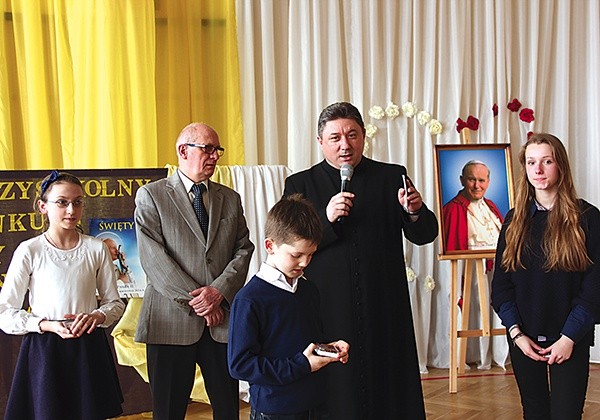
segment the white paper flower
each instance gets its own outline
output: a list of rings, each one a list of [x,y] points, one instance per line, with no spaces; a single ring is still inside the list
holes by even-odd
[[[398,106],[392,102],[389,102],[385,110],[386,115],[391,119],[393,119],[400,115],[400,110]]]
[[[431,119],[431,115],[429,112],[425,111],[419,111],[417,114],[417,120],[420,125],[426,125]]]
[[[436,135],[440,134],[443,130],[443,127],[439,120],[433,119],[431,119],[428,124],[429,130],[432,135]]]
[[[366,155],[370,149],[370,145],[368,141],[366,141],[364,142],[363,151],[363,155]]]
[[[410,283],[411,282],[415,281],[417,277],[414,271],[411,267],[407,266],[406,267],[406,273],[407,279]]]
[[[366,136],[370,138],[374,138],[373,137],[376,133],[378,130],[378,129],[375,125],[371,124],[367,124],[365,128],[366,130]]]
[[[418,110],[416,106],[413,102],[407,102],[402,105],[402,109],[403,113],[407,118],[413,118],[418,111]]]
[[[382,119],[385,115],[383,108],[381,106],[375,105],[368,111],[368,115],[373,118],[378,120]]]
[[[425,279],[424,286],[425,289],[430,292],[434,290],[436,286],[435,281],[429,274]]]

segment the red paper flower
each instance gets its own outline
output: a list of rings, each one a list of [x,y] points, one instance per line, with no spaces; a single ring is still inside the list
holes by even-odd
[[[495,102],[492,108],[494,118],[495,117],[498,115],[498,106]]]
[[[462,129],[467,128],[467,123],[460,118],[458,118],[456,122],[456,129],[459,134],[462,130]]]
[[[517,112],[520,108],[522,105],[518,100],[517,98],[514,98],[507,106],[508,109],[513,112]]]
[[[478,130],[479,126],[479,120],[475,117],[471,115],[467,118],[467,122],[464,121],[460,118],[457,119],[456,124],[456,129],[459,133],[465,128],[467,128],[474,131]]]
[[[527,123],[530,123],[535,120],[534,113],[533,109],[528,108],[523,108],[520,112],[519,114],[519,118],[523,121]]]
[[[470,115],[467,120],[466,124],[469,129],[474,131],[478,130],[479,124],[479,120],[475,117]]]
[[[529,139],[534,133],[535,132],[529,131],[527,134],[527,138],[529,141]]]

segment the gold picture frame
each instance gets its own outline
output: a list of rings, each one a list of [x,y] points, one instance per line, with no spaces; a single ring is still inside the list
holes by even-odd
[[[472,258],[493,258],[495,251],[495,246],[486,246],[473,249],[465,248],[466,232],[467,226],[465,204],[470,202],[458,198],[463,189],[461,178],[463,167],[469,162],[484,163],[488,168],[490,181],[484,196],[490,209],[495,206],[494,214],[501,213],[500,223],[504,220],[507,212],[513,207],[514,193],[514,186],[511,161],[510,144],[497,143],[495,144],[471,144],[435,145],[435,152],[436,180],[439,215],[438,219],[440,227],[440,256],[444,259],[463,258],[467,257]],[[462,204],[462,210],[456,210],[458,201]],[[456,223],[464,215],[465,220]],[[499,221],[495,220],[496,226]]]

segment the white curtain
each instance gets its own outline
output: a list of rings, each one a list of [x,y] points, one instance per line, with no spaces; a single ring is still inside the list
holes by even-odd
[[[480,120],[479,130],[472,133],[472,143],[510,143],[514,158],[528,131],[547,131],[555,134],[567,145],[579,195],[596,205],[600,204],[600,192],[596,185],[599,178],[600,140],[600,119],[596,115],[600,106],[600,2],[591,0],[237,0],[237,16],[246,156],[247,164],[283,164],[297,172],[323,159],[315,139],[318,114],[328,104],[342,100],[354,103],[362,112],[366,122],[379,128],[365,154],[378,160],[406,165],[409,173],[429,206],[438,212],[434,171],[434,144],[461,143],[454,122],[472,115]],[[447,367],[449,355],[449,296],[450,262],[438,261],[439,243],[422,247],[406,246],[406,262],[416,273],[416,280],[410,284],[421,370],[425,372],[426,366]],[[389,101],[401,105],[409,100],[443,124],[443,133],[434,136],[414,118],[403,116],[378,120],[368,117],[368,110],[375,105],[386,107]],[[505,106],[514,98],[535,112],[535,121],[527,124]],[[490,347],[494,360],[501,364],[506,351],[505,341],[493,339],[497,345]],[[474,339],[469,354],[471,361],[483,362]],[[432,292],[427,289],[427,276],[434,278],[436,286]],[[498,104],[498,115],[493,117],[493,104]],[[514,160],[515,176],[518,169]]]
[[[260,264],[266,260],[267,253],[264,247],[264,228],[268,211],[283,195],[285,177],[291,174],[291,170],[285,166],[276,165],[239,166],[234,165],[228,166],[231,176],[232,186],[241,196],[244,213],[250,233],[250,239],[255,246],[248,272],[248,279],[258,271]]]

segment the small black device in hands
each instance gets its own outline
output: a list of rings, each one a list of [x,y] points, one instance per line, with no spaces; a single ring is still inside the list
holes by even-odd
[[[314,351],[315,354],[319,356],[337,358],[339,352],[337,348],[333,345],[325,344],[317,344],[317,346],[315,350]]]
[[[408,187],[405,174],[402,174],[402,181],[403,185],[402,186],[405,192],[405,195],[407,198],[408,194]],[[408,209],[408,206],[403,206],[405,211],[408,213],[410,213]],[[407,205],[408,203],[408,198],[407,200]]]

